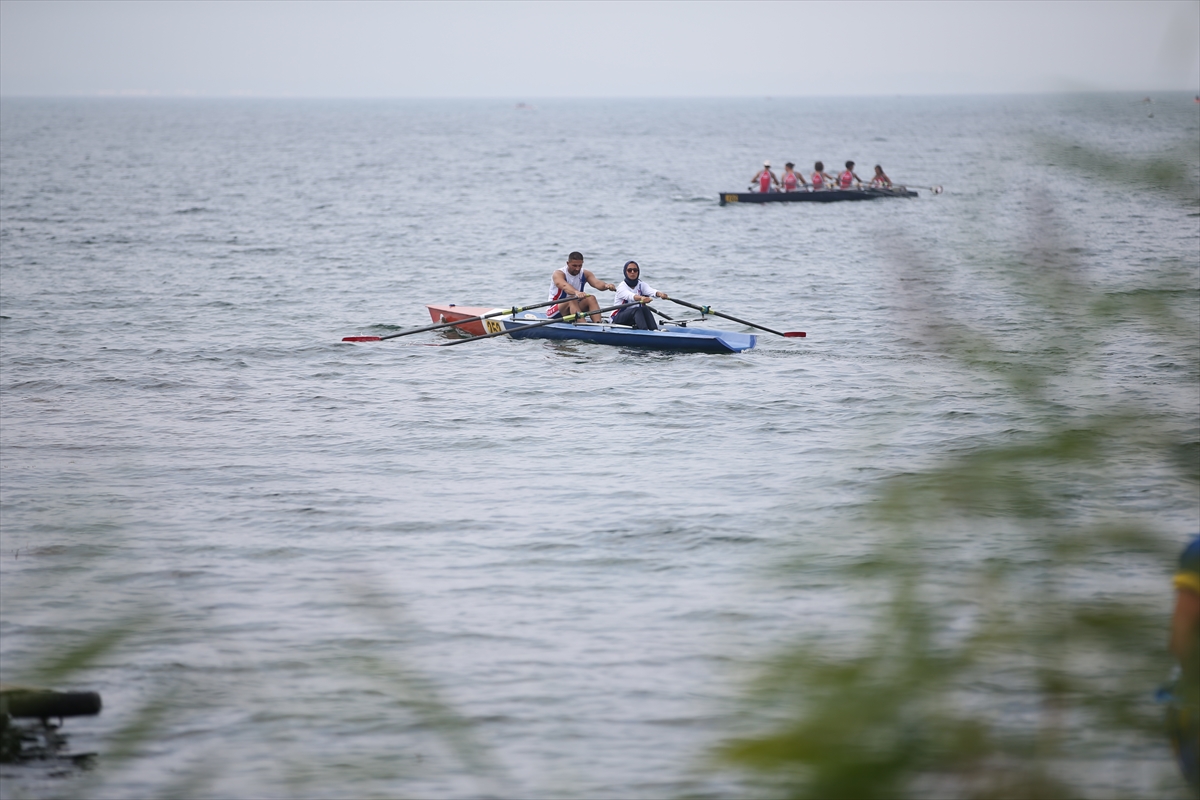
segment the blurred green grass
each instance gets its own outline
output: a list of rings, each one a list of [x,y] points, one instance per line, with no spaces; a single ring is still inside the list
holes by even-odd
[[[735,770],[764,796],[796,798],[1078,798],[1136,789],[1108,787],[1098,767],[1116,753],[1128,763],[1147,760],[1147,747],[1165,766],[1165,792],[1187,791],[1173,770],[1160,710],[1150,698],[1172,664],[1166,645],[1169,573],[1182,543],[1166,537],[1151,515],[1129,513],[1118,502],[1147,471],[1164,476],[1184,502],[1197,499],[1200,465],[1196,418],[1182,421],[1147,401],[1137,405],[1111,398],[1105,407],[1076,407],[1055,382],[1089,368],[1102,373],[1105,342],[1115,327],[1151,334],[1182,369],[1182,382],[1196,392],[1200,417],[1200,321],[1194,316],[1198,276],[1163,263],[1151,285],[1116,292],[1099,287],[1064,236],[1069,229],[1046,197],[1034,197],[1027,252],[1015,262],[989,265],[992,278],[1000,274],[1029,335],[1018,345],[1000,339],[937,300],[939,288],[911,252],[898,266],[922,291],[916,318],[930,320],[921,336],[967,374],[1002,378],[1031,423],[1029,431],[988,441],[933,466],[888,478],[867,505],[879,536],[872,555],[845,569],[844,583],[864,596],[887,597],[859,611],[874,624],[848,651],[844,637],[804,636],[766,665],[747,692],[745,711],[759,732],[729,738],[716,750],[714,770]],[[1155,192],[1188,210],[1199,203],[1195,143],[1146,160],[1127,159],[1069,144],[1042,143],[1052,158],[1130,191]],[[1164,574],[1161,606],[1125,589],[1114,574],[1102,595],[1094,591],[1096,570],[1115,563],[1130,571]],[[973,548],[984,556],[972,561],[957,551],[995,536],[998,546]]]

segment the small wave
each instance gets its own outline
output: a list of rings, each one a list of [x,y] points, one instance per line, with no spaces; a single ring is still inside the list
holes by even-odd
[[[35,389],[57,389],[64,388],[64,385],[56,381],[41,379],[36,380],[24,381],[9,385],[5,387],[7,391]]]

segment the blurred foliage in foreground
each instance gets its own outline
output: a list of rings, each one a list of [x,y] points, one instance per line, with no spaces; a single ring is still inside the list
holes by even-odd
[[[1028,253],[1013,263],[988,265],[978,281],[1002,283],[1020,320],[1001,335],[953,318],[964,310],[936,302],[942,287],[914,257],[902,265],[916,320],[930,320],[921,337],[982,382],[1004,384],[1026,431],[1009,431],[949,455],[936,465],[887,480],[868,512],[873,530],[885,531],[871,558],[846,569],[845,583],[862,602],[870,633],[813,636],[781,654],[752,688],[756,732],[724,742],[717,761],[740,771],[771,797],[854,798],[950,797],[1055,798],[1120,795],[1123,790],[1180,793],[1183,780],[1161,767],[1169,755],[1161,710],[1151,699],[1173,662],[1165,649],[1172,591],[1169,576],[1183,542],[1177,529],[1169,540],[1152,518],[1160,508],[1195,518],[1200,492],[1200,451],[1196,417],[1180,419],[1180,407],[1200,410],[1200,337],[1195,266],[1173,274],[1162,265],[1152,285],[1103,291],[1067,244],[1049,201],[1037,197]],[[1195,147],[1188,161],[1156,158],[1150,166],[1063,145],[1051,155],[1086,175],[1183,204],[1180,216],[1196,217]],[[1161,358],[1131,394],[1112,396],[1107,351],[1137,342]],[[1155,603],[1143,576],[1162,574],[1161,594]],[[1148,774],[1128,775],[1132,763],[1154,765]],[[1116,754],[1123,768],[1105,764]]]
[[[347,586],[342,603],[352,643],[331,642],[330,648],[344,652],[334,659],[334,693],[345,705],[347,692],[362,700],[349,713],[364,714],[357,722],[376,731],[375,746],[330,753],[299,751],[275,729],[265,735],[264,747],[274,753],[274,796],[289,797],[363,796],[382,797],[405,796],[387,787],[406,787],[432,771],[450,774],[464,796],[511,797],[507,774],[480,740],[475,723],[443,698],[439,685],[400,656],[381,657],[399,633],[412,627],[393,598],[362,583]],[[109,797],[131,785],[144,787],[147,796],[159,798],[223,797],[243,793],[221,785],[227,776],[221,762],[229,753],[184,748],[182,761],[157,770],[153,764],[164,756],[164,743],[188,737],[187,726],[196,724],[197,708],[184,697],[196,698],[196,687],[168,677],[157,681],[134,708],[109,710],[123,722],[98,740],[99,753],[72,754],[69,740],[84,724],[66,725],[63,734],[24,720],[12,722],[4,744],[15,743],[6,773],[0,776],[0,797]],[[45,686],[71,685],[129,654],[140,643],[176,633],[156,613],[144,613],[118,622],[22,668],[15,677],[21,684]],[[215,694],[234,707],[267,700],[269,675],[261,683],[248,678],[244,687]],[[275,711],[299,725],[322,725],[334,730],[336,721],[317,713],[304,717],[292,704]],[[54,742],[52,747],[21,747],[20,736]],[[241,724],[249,730],[259,726],[249,714]],[[368,638],[374,629],[379,640]]]

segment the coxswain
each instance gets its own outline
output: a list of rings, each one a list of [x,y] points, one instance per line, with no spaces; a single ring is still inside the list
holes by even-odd
[[[751,184],[758,183],[760,188],[759,192],[764,193],[770,193],[772,182],[776,188],[780,183],[778,179],[770,169],[770,160],[762,162],[764,163],[763,169],[756,173],[751,180]]]
[[[893,186],[892,182],[883,171],[881,165],[875,165],[874,169],[875,173],[870,183],[871,188],[890,188]]]
[[[814,190],[825,189],[826,183],[833,184],[834,180],[832,176],[824,172],[824,163],[818,160],[814,165],[814,171],[811,176],[811,183]]]
[[[640,268],[636,261],[628,261],[624,266],[624,280],[617,285],[615,302],[623,307],[613,313],[612,320],[613,324],[628,325],[640,330],[657,330],[657,324],[650,310],[646,305],[656,297],[669,300],[668,295],[655,289],[640,280]]]
[[[548,300],[559,302],[547,309],[547,317],[551,318],[593,312],[600,308],[595,296],[585,293],[585,284],[600,290],[611,291],[616,289],[615,285],[598,280],[591,271],[583,269],[583,255],[576,250],[569,254],[565,267],[555,270],[552,274],[552,283]],[[597,313],[592,313],[589,318],[594,322],[602,322],[601,316]]]
[[[799,175],[794,172],[794,162],[787,162],[785,165],[785,172],[781,179],[783,192],[792,192],[797,191],[800,186],[807,188],[807,184],[802,175]]]
[[[848,160],[845,164],[845,170],[839,176],[838,184],[840,189],[846,190],[851,188],[851,184],[854,183],[861,185],[861,179],[855,174],[853,170],[855,162]]]

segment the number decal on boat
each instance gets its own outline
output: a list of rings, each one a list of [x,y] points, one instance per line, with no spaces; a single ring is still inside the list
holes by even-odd
[[[493,319],[489,319],[484,321],[488,333],[499,333],[502,329],[501,323]]]
[[[737,202],[740,200],[736,194],[726,194],[725,197],[726,202]]]

